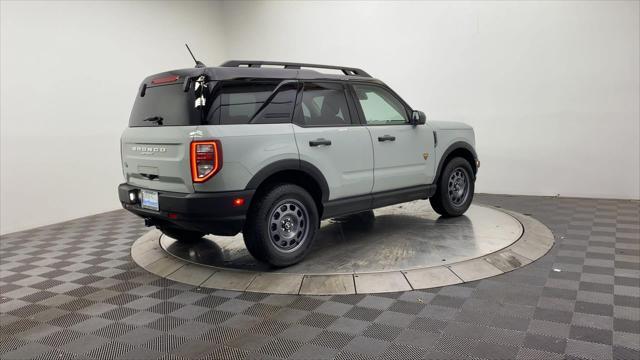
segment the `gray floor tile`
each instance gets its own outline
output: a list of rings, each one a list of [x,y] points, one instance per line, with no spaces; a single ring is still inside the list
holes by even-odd
[[[533,263],[510,272],[507,259],[486,259],[485,270],[499,271],[495,277],[476,281],[465,275],[465,268],[452,269],[469,283],[412,291],[409,283],[427,282],[432,286],[458,282],[457,278],[408,273],[394,279],[407,282],[407,291],[398,293],[322,296],[297,296],[304,279],[293,278],[280,290],[294,295],[275,295],[214,289],[221,282],[234,283],[240,291],[253,284],[254,292],[271,285],[270,279],[258,280],[253,273],[225,277],[217,273],[176,271],[182,266],[167,260],[145,264],[191,282],[191,286],[155,277],[132,262],[129,252],[132,242],[148,231],[137,218],[120,210],[0,237],[0,323],[2,330],[0,358],[32,358],[101,357],[125,359],[205,357],[220,359],[321,358],[393,359],[430,357],[453,358],[577,359],[638,358],[640,329],[640,269],[637,265],[640,258],[640,202],[631,201],[490,195],[477,195],[476,201],[529,214],[551,228],[557,241],[551,251]],[[385,285],[374,276],[369,282],[359,279],[360,290]]]

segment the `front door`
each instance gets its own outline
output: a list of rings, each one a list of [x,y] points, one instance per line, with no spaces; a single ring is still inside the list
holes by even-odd
[[[351,119],[356,117],[353,107],[348,105],[344,85],[338,82],[305,82],[303,85],[302,98],[296,111],[294,122],[294,132],[301,160],[311,163],[321,171],[327,181],[330,193],[329,200],[368,194],[372,191],[373,181],[373,156],[372,143],[368,130]]]
[[[420,125],[414,126],[409,123],[409,109],[391,92],[382,86],[367,84],[354,84],[353,88],[360,115],[366,122],[366,127],[370,133],[374,154],[374,193],[433,183],[435,166],[434,141],[432,129],[426,125]]]

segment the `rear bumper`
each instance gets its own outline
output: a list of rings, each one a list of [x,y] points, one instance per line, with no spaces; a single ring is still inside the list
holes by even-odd
[[[235,235],[242,229],[251,200],[256,190],[249,190],[229,192],[201,193],[178,193],[158,191],[159,211],[143,209],[138,201],[132,202],[129,198],[129,193],[140,188],[123,183],[119,185],[118,190],[120,202],[125,209],[145,219],[149,225],[155,225],[159,227],[168,226],[218,235]],[[244,204],[240,206],[233,206],[233,199],[244,198]]]

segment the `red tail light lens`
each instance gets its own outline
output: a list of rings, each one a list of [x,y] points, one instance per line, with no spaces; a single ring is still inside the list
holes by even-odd
[[[197,183],[201,183],[206,181],[217,173],[222,166],[222,148],[219,140],[212,140],[210,141],[195,141],[191,143],[190,151],[191,165],[192,180]]]
[[[169,75],[171,76],[167,76],[159,78],[152,80],[152,84],[162,84],[174,82],[178,80],[179,78],[179,76],[175,75]]]

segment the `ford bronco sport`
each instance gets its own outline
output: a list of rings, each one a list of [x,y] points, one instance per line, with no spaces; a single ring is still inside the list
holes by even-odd
[[[127,128],[121,138],[122,167],[126,182],[119,186],[119,198],[124,208],[145,219],[145,225],[158,227],[163,233],[180,241],[194,241],[207,234],[232,235],[242,232],[247,249],[256,258],[276,266],[287,266],[301,261],[312,245],[321,220],[365,211],[394,204],[428,198],[434,210],[445,217],[462,215],[469,208],[474,192],[474,183],[479,164],[474,148],[475,142],[473,129],[463,123],[426,121],[424,113],[414,110],[390,88],[361,69],[334,66],[258,61],[229,61],[218,67],[206,67],[198,62],[195,68],[171,71],[147,77],[139,88]]]

